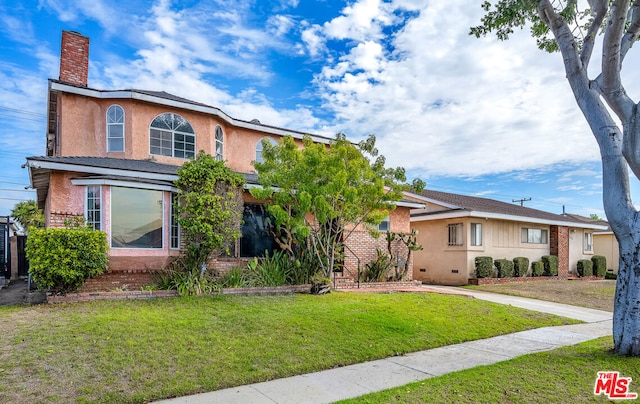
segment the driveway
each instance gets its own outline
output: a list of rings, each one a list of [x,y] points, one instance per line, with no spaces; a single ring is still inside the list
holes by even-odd
[[[5,306],[25,304],[38,304],[46,302],[46,295],[44,292],[34,291],[27,291],[27,280],[13,280],[8,284],[0,289],[0,306]]]

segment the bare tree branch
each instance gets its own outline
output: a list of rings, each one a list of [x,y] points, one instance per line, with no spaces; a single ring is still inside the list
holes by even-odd
[[[632,46],[637,40],[640,33],[640,0],[635,0],[631,7],[629,11],[631,18],[629,26],[627,30],[622,39],[621,48],[621,64],[624,59],[627,53]]]
[[[595,43],[595,40],[601,27],[607,12],[608,0],[591,0],[589,3],[592,10],[591,12],[594,19],[589,28],[589,30],[583,41],[583,46],[580,58],[585,69],[588,67],[592,54]]]

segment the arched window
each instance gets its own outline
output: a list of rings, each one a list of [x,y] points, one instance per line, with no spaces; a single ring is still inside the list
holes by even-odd
[[[224,137],[222,129],[220,125],[217,125],[215,129],[215,156],[216,160],[224,160]]]
[[[164,113],[159,115],[151,122],[150,129],[150,153],[152,154],[186,159],[195,157],[195,134],[193,128],[187,120],[178,114],[170,113]]]
[[[109,152],[124,152],[124,111],[122,107],[118,105],[111,105],[108,109],[106,114],[107,150]]]
[[[263,148],[263,140],[267,140],[273,145],[277,145],[277,142],[273,139],[269,137],[262,137],[258,142],[256,146],[256,157],[255,161],[260,163],[264,161],[262,156]]]

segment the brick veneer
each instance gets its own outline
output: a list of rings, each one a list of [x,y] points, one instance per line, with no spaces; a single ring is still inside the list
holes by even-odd
[[[368,231],[354,231],[349,237],[346,242],[348,249],[346,249],[345,270],[343,275],[357,280],[358,274],[358,263],[357,258],[360,258],[360,270],[363,271],[366,265],[377,258],[376,248],[386,253],[388,252],[387,243],[384,232],[378,238],[374,238]],[[396,240],[392,244],[392,253],[399,254],[401,258],[406,257],[408,249],[402,242]],[[409,270],[406,275],[405,280],[411,281],[413,274],[412,268],[413,258],[410,259],[409,266]]]
[[[558,257],[558,279],[568,279],[569,275],[569,227],[553,225],[550,228],[550,255],[554,255]]]
[[[78,218],[84,221],[84,215],[81,213],[77,213],[61,211],[51,211],[49,217],[50,217],[49,222],[49,227],[65,227],[65,222],[73,223],[74,219]]]
[[[60,70],[59,79],[64,82],[87,87],[88,77],[89,47],[89,38],[82,35],[76,32],[68,31],[62,31],[60,65]]]

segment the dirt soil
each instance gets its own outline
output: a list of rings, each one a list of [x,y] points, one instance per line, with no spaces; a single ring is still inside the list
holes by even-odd
[[[4,306],[26,304],[39,304],[46,301],[46,297],[45,293],[33,290],[29,291],[27,289],[27,280],[11,280],[7,286],[0,288],[0,306]]]
[[[551,281],[541,281],[495,285],[491,285],[473,286],[468,288],[504,294],[533,298],[584,307],[613,312],[616,280],[598,280],[594,281],[572,280],[563,281],[553,280]]]

